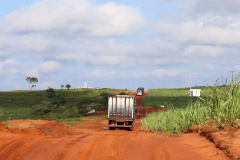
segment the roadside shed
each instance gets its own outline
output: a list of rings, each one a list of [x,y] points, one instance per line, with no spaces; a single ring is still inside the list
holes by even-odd
[[[190,87],[190,96],[200,96],[201,89],[191,89]]]

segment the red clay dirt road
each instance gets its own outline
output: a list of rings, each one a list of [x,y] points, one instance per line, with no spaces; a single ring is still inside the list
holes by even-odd
[[[158,134],[139,130],[140,123],[140,119],[136,119],[135,127],[133,131],[121,130],[108,130],[107,126],[108,122],[107,119],[102,119],[87,123],[83,123],[76,126],[76,128],[66,125],[60,124],[54,121],[48,122],[44,124],[26,129],[19,129],[7,127],[0,125],[0,159],[3,160],[194,160],[224,160],[228,159],[221,150],[215,148],[214,144],[204,137],[199,136],[199,134],[188,134],[176,135]],[[55,133],[53,137],[47,129],[52,129],[51,132]],[[139,106],[141,97],[137,98],[137,103]],[[82,120],[89,120],[89,117],[83,117]],[[143,110],[140,108],[139,113]],[[45,130],[43,130],[45,124]]]

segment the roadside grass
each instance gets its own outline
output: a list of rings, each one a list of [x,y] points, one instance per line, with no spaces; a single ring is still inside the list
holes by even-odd
[[[69,124],[67,125],[75,126],[84,122],[82,119],[78,118],[67,118],[63,119],[57,119],[56,121],[60,123]]]
[[[204,108],[201,107],[201,105],[200,101],[197,101],[197,102],[189,104],[186,108],[175,108],[169,109],[162,111],[155,112],[148,115],[143,119],[141,121],[143,128],[151,130],[153,130],[161,132],[177,134],[183,133],[187,128],[192,126],[196,124],[200,124],[204,122],[208,117],[208,113],[209,111]]]
[[[126,90],[114,89],[80,89],[76,90],[55,90],[56,94],[61,95],[68,102],[62,106],[57,106],[51,105],[50,99],[49,99],[45,90],[41,91],[20,91],[0,92],[0,121],[4,121],[16,119],[35,119],[52,120],[68,118],[78,118],[80,117],[92,109],[96,109],[97,111],[101,108],[107,108],[107,99],[108,95],[118,94]]]
[[[159,111],[155,113],[151,113],[141,120],[142,126],[143,128],[167,133],[183,133],[187,128],[197,124],[201,124],[205,122],[210,119],[215,121],[222,129],[225,125],[229,125],[235,127],[239,127],[238,124],[240,117],[240,101],[239,74],[234,81],[225,87],[218,87],[218,79],[213,87],[208,87],[204,94],[204,97],[199,97],[199,99],[188,104],[184,108],[183,106],[179,107],[172,106],[164,111]],[[155,92],[149,95],[160,96]],[[159,104],[156,103],[156,105],[160,105],[163,101],[158,101]],[[177,93],[179,96],[183,96],[181,94]],[[157,93],[162,94],[163,92],[159,92]]]
[[[4,121],[6,122],[2,122],[3,125],[9,127],[17,128],[24,129],[32,127],[36,127],[37,126],[42,124],[34,123],[33,123],[29,126],[23,126],[18,124],[14,124]]]

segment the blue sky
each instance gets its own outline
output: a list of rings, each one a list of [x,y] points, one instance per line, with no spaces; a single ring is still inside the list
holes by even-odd
[[[95,87],[130,89],[135,89],[141,86],[147,89],[158,88],[174,88],[213,85],[219,77],[226,79],[230,82],[232,78],[232,70],[235,77],[240,70],[240,52],[240,17],[240,1],[216,0],[151,0],[147,1],[141,0],[117,0],[113,1],[105,0],[41,0],[27,0],[23,1],[12,0],[10,1],[0,1],[0,75],[1,79],[0,91],[21,90],[29,89],[26,77],[37,77],[39,81],[34,89],[41,90],[50,87],[58,89],[63,84],[71,84],[72,88],[78,88],[83,86],[84,81],[88,81],[88,86]]]

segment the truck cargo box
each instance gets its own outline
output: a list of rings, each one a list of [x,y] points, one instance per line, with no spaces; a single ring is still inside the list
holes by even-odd
[[[134,96],[126,95],[118,95],[114,96],[109,96],[108,99],[108,111],[109,127],[110,131],[112,129],[123,127],[124,128],[128,128],[131,130],[133,129],[135,120],[135,104],[136,100],[135,100]]]

